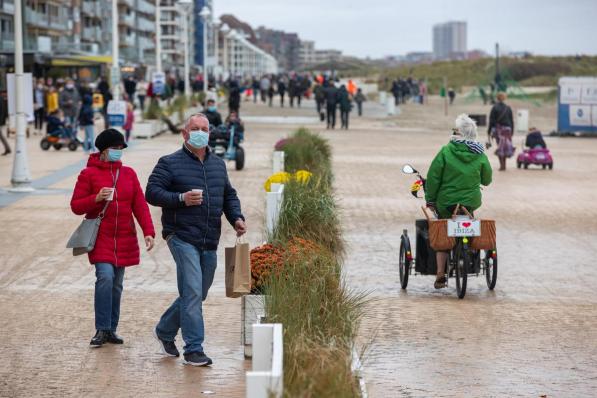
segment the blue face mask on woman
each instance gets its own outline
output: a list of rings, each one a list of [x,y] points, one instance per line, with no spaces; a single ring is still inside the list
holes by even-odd
[[[123,152],[123,150],[121,149],[114,149],[110,148],[109,150],[108,148],[108,160],[111,162],[115,162],[120,160],[122,156]]]
[[[197,130],[195,131],[191,131],[189,135],[188,143],[193,147],[197,149],[199,149],[203,148],[207,146],[209,142],[209,133],[201,130]]]

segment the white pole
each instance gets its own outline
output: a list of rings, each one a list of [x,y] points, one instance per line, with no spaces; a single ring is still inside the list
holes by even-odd
[[[162,50],[161,41],[161,11],[160,0],[155,0],[156,5],[155,6],[155,10],[156,40],[155,48],[156,64],[156,71],[161,73],[162,69],[161,48]]]
[[[228,32],[223,32],[223,75],[224,81],[227,77],[228,71]]]
[[[203,19],[203,81],[204,79],[203,88],[205,101],[207,101],[208,88],[208,84],[207,61],[207,15]]]
[[[191,96],[190,84],[189,55],[190,50],[189,47],[188,20],[189,14],[188,8],[185,8],[183,12],[183,23],[184,39],[183,40],[184,46],[184,94],[187,99]]]
[[[115,77],[112,78],[113,86],[113,97],[116,101],[120,99],[120,80],[119,57],[119,42],[118,19],[118,15],[117,0],[112,0],[112,73],[117,73],[118,79],[118,83],[115,83]]]
[[[20,192],[28,192],[34,190],[31,184],[31,177],[28,165],[26,135],[26,127],[27,122],[25,113],[24,80],[23,41],[22,10],[22,0],[15,0],[14,5],[14,25],[15,51],[14,55],[15,63],[15,116],[16,138],[15,153],[11,180],[12,186],[11,191]]]

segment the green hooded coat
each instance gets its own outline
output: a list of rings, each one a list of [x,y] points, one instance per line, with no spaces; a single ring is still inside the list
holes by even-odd
[[[467,145],[462,143],[450,142],[441,149],[432,162],[428,172],[425,190],[425,195],[427,203],[434,203],[441,217],[446,218],[451,216],[448,207],[458,204],[464,205],[474,211],[481,206],[481,196],[480,185],[488,186],[492,180],[492,170],[487,156],[483,153],[472,152]]]

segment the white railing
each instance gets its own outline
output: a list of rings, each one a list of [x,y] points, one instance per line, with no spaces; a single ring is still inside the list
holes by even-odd
[[[274,151],[273,156],[273,173],[283,172],[284,170],[284,165],[285,153],[282,151]]]
[[[246,398],[256,398],[281,397],[283,392],[283,329],[282,324],[253,324],[253,346],[252,371],[246,372]]]
[[[271,186],[271,192],[267,192],[266,205],[266,228],[268,235],[271,235],[277,225],[283,199],[284,185],[280,184],[273,183]]]

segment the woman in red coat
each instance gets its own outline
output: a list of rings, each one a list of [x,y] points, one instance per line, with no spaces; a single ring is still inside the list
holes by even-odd
[[[95,298],[94,302],[96,334],[90,342],[90,346],[99,347],[105,343],[122,344],[123,340],[116,333],[120,311],[120,301],[123,287],[124,267],[140,264],[140,254],[133,214],[142,229],[147,250],[151,250],[154,244],[155,232],[148,206],[135,171],[131,168],[122,165],[120,158],[127,145],[123,135],[115,129],[107,129],[96,138],[95,145],[99,152],[90,155],[86,168],[82,170],[78,177],[71,201],[71,208],[74,213],[90,219],[97,218],[105,206],[105,214],[100,225],[94,249],[88,254],[90,263],[95,265],[96,271]]]

